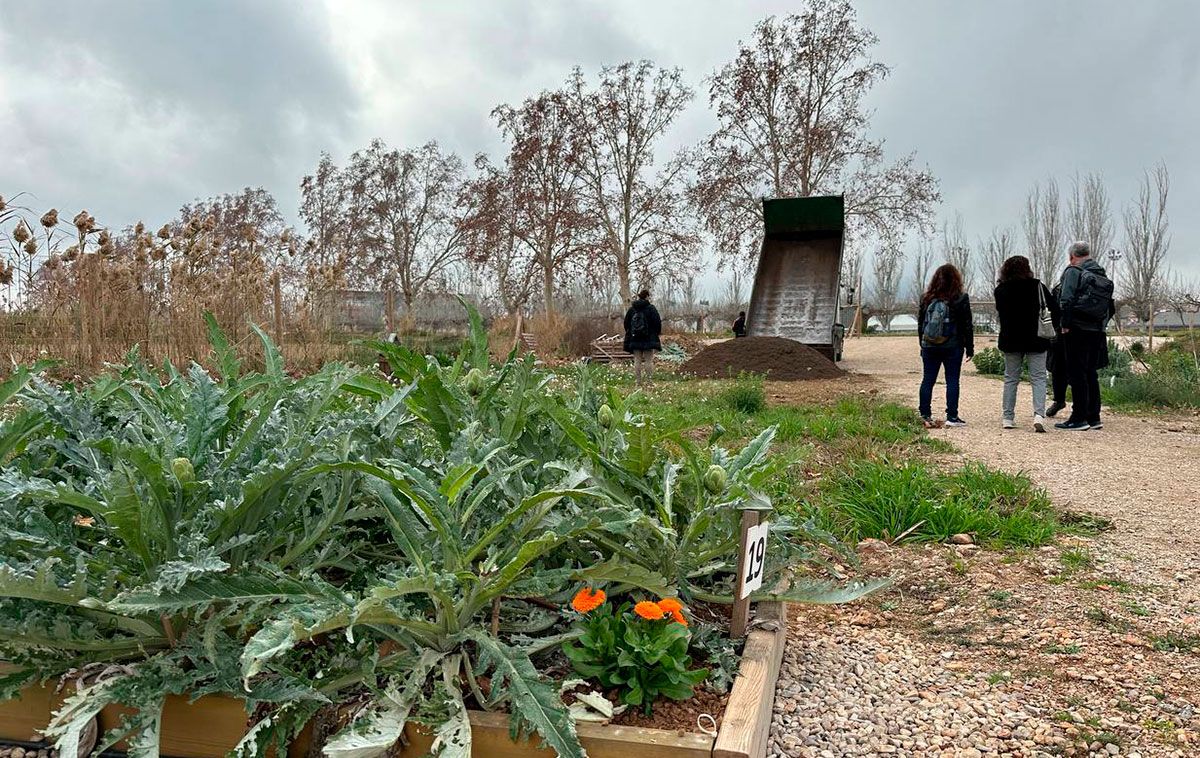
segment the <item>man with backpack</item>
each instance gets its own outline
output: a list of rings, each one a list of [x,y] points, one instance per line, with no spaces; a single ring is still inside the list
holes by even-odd
[[[654,305],[649,302],[649,290],[642,290],[625,315],[624,320],[624,349],[634,356],[635,378],[637,385],[641,386],[650,379],[652,371],[653,352],[661,350],[660,339],[662,324],[660,315]]]
[[[1083,431],[1102,429],[1101,404],[1098,370],[1106,348],[1105,323],[1113,311],[1114,284],[1101,265],[1092,259],[1089,245],[1085,242],[1074,242],[1069,249],[1069,265],[1062,274],[1059,298],[1061,330],[1072,398],[1072,410],[1068,419],[1054,426],[1065,431]]]

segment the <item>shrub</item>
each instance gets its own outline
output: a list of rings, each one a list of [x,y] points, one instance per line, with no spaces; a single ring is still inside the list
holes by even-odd
[[[1125,375],[1109,374],[1107,382],[1102,382],[1101,388],[1104,401],[1111,406],[1136,406],[1160,408],[1200,408],[1200,368],[1194,355],[1183,349],[1165,346],[1161,350],[1143,357],[1145,371],[1131,372]]]
[[[989,375],[1003,375],[1005,366],[1003,353],[996,348],[989,347],[976,352],[972,360],[976,367],[976,369],[979,373]]]
[[[981,464],[970,464],[954,473],[943,473],[920,461],[900,463],[885,459],[854,462],[828,480],[822,493],[821,516],[834,532],[854,540],[870,537],[892,540],[907,532],[906,540],[941,541],[960,533],[973,534],[979,542],[1002,547],[1043,545],[1051,540],[1060,526],[1047,496],[1025,477],[992,470]]]
[[[737,411],[747,414],[753,414],[762,411],[766,406],[764,386],[762,378],[753,374],[741,373],[733,384],[721,394],[721,400],[727,406]]]

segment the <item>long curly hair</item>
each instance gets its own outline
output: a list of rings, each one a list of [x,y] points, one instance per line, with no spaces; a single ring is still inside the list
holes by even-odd
[[[947,302],[952,302],[960,296],[964,290],[963,280],[960,272],[954,265],[946,263],[936,269],[922,298],[922,308],[935,300],[943,300]]]
[[[1004,261],[999,272],[999,282],[1004,283],[1021,279],[1033,279],[1034,275],[1028,259],[1024,256],[1017,255],[1009,258]]]

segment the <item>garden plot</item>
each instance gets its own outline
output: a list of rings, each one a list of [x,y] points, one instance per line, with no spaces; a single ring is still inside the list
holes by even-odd
[[[651,713],[658,702],[692,700],[697,687],[741,701],[716,738],[733,740],[725,755],[761,754],[782,631],[760,627],[744,642],[730,639],[719,615],[701,611],[733,601],[742,509],[758,510],[772,522],[761,601],[848,602],[881,585],[831,582],[803,569],[837,546],[793,511],[771,506],[779,481],[771,426],[694,442],[683,424],[642,410],[643,396],[628,400],[589,368],[557,378],[524,359],[492,366],[480,320],[474,314],[472,336],[456,360],[444,365],[395,345],[375,345],[392,369],[394,385],[372,370],[333,364],[303,379],[291,378],[272,342],[260,333],[265,369],[248,373],[211,320],[212,370],[147,367],[135,356],[89,384],[56,386],[34,369],[17,369],[0,387],[0,401],[15,410],[0,429],[3,567],[0,571],[0,656],[12,666],[1,683],[17,709],[49,708],[45,733],[67,755],[99,724],[95,750],[119,747],[137,755],[257,755],[312,744],[334,758],[362,758],[390,751],[403,734],[427,735],[436,753],[462,756],[498,737],[539,742],[562,755],[579,755],[619,708]],[[692,725],[680,725],[692,746],[713,738]],[[207,744],[185,734],[206,723]],[[44,694],[60,678],[67,687]]]

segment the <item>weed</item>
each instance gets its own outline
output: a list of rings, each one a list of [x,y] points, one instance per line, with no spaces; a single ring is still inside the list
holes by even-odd
[[[1104,579],[1088,579],[1080,581],[1077,585],[1082,589],[1105,590],[1114,591],[1121,594],[1132,592],[1134,588],[1130,583],[1119,579],[1108,578]]]
[[[1079,548],[1066,548],[1060,555],[1060,561],[1064,567],[1069,572],[1075,572],[1090,569],[1094,564],[1094,560],[1090,552],[1085,549]]]
[[[1051,645],[1045,648],[1045,652],[1051,654],[1076,655],[1080,653],[1082,648],[1078,644],[1072,643],[1071,644],[1061,645]]]
[[[1143,605],[1131,600],[1127,600],[1121,604],[1131,613],[1140,617],[1147,617],[1151,615],[1151,612]]]
[[[1176,727],[1175,723],[1169,719],[1149,718],[1142,722],[1144,728],[1162,733],[1169,733],[1174,731]]]
[[[1011,675],[1007,672],[994,672],[988,675],[987,680],[988,684],[994,686],[998,684],[1006,682],[1011,679]]]
[[[1012,598],[1013,593],[1009,591],[994,591],[989,593],[988,597],[991,607],[998,608],[1007,607],[1008,601]]]
[[[968,573],[968,566],[962,559],[955,559],[951,565],[951,569],[957,576],[966,576]]]
[[[1200,647],[1200,635],[1180,635],[1173,633],[1169,633],[1162,635],[1151,635],[1149,639],[1154,649],[1160,652],[1190,652]]]
[[[1088,609],[1085,613],[1087,618],[1101,626],[1114,631],[1123,632],[1129,631],[1132,627],[1130,623],[1114,615],[1105,609],[1095,606]]]
[[[899,602],[894,600],[887,600],[880,603],[881,610],[886,611],[893,611],[899,609]]]

